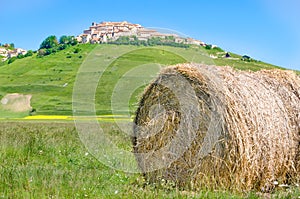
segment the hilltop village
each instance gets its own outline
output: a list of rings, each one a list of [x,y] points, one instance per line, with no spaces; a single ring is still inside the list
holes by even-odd
[[[121,37],[130,37],[130,39],[134,39],[134,37],[140,41],[146,41],[152,38],[160,38],[164,39],[167,37],[172,37],[175,43],[189,44],[205,46],[207,45],[203,42],[192,38],[185,38],[181,37],[176,34],[168,33],[162,33],[152,29],[145,28],[139,24],[133,24],[126,21],[121,22],[108,22],[94,23],[86,30],[76,38],[79,43],[105,43],[118,40]]]
[[[214,45],[210,45],[198,40],[191,38],[179,36],[178,34],[172,33],[163,33],[153,29],[146,28],[138,24],[133,24],[126,21],[121,22],[101,22],[99,23],[93,22],[91,26],[87,29],[83,31],[83,33],[75,37],[73,36],[63,36],[58,40],[56,36],[52,35],[45,39],[38,50],[36,51],[29,50],[29,51],[19,48],[14,48],[14,44],[8,44],[0,45],[0,60],[3,62],[7,60],[10,64],[16,59],[20,59],[24,57],[30,56],[37,51],[37,56],[45,56],[58,51],[64,49],[69,45],[76,45],[77,43],[84,44],[88,43],[95,44],[107,43],[110,44],[120,44],[143,45],[168,45],[178,47],[186,47],[189,45],[196,45],[205,47],[209,49],[218,47]]]
[[[5,44],[0,46],[0,55],[1,61],[6,61],[6,60],[11,58],[14,57],[21,56],[19,55],[23,56],[27,54],[27,50],[25,50],[20,48],[16,48],[12,47],[10,44]]]

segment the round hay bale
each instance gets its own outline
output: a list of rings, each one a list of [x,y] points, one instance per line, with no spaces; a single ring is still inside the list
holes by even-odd
[[[139,167],[149,181],[158,181],[162,179],[174,182],[179,186],[195,189],[200,188],[224,188],[242,190],[258,189],[267,191],[274,188],[274,181],[286,183],[299,177],[300,164],[300,78],[294,72],[279,70],[264,70],[256,72],[237,71],[229,67],[222,67],[191,64],[181,64],[164,69],[155,81],[150,84],[145,90],[136,113],[133,141],[134,150]]]

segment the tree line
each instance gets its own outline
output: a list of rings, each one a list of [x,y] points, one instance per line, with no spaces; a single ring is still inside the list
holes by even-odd
[[[116,40],[112,41],[108,41],[109,44],[124,45],[128,45],[147,46],[154,46],[158,45],[169,46],[185,48],[188,48],[190,45],[182,43],[179,43],[175,42],[175,37],[171,36],[166,36],[165,38],[157,37],[153,37],[149,38],[146,40],[140,40],[135,36],[121,36]]]
[[[59,38],[59,41],[56,36],[52,35],[50,36],[49,36],[42,42],[38,51],[38,57],[42,57],[65,49],[70,46],[74,46],[78,44],[78,43],[77,39],[73,36],[68,36],[64,35]]]

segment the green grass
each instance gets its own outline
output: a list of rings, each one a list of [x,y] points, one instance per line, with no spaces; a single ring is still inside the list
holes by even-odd
[[[1,110],[0,113],[0,120],[10,119],[19,118],[23,118],[27,116],[28,116],[28,112],[13,112],[6,110],[2,110],[0,109]]]
[[[231,66],[235,68],[240,70],[244,70],[257,71],[263,69],[283,69],[283,68],[269,64],[263,62],[257,61],[253,61],[249,62],[243,61],[239,59],[238,60],[230,59],[218,58],[213,61],[219,66]]]
[[[11,64],[2,66],[0,68],[0,97],[8,93],[15,93],[32,94],[32,106],[42,113],[53,114],[57,113],[66,114],[71,114],[71,102],[72,86],[76,76],[76,72],[84,59],[95,46],[89,45],[81,45],[80,48],[81,49],[80,53],[74,54],[73,52],[75,47],[70,47],[64,51],[41,58],[35,56],[17,60]],[[64,83],[68,83],[68,86],[63,87]],[[71,55],[71,58],[66,58],[67,55]],[[78,57],[82,55],[82,59]]]
[[[158,184],[146,183],[141,174],[131,174],[114,170],[104,165],[92,156],[82,144],[72,122],[61,122],[57,121],[49,122],[34,121],[22,122],[8,122],[4,119],[23,118],[29,113],[13,113],[5,110],[0,106],[0,198],[259,198],[257,193],[233,193],[223,190],[214,190],[184,191],[171,184],[162,183]],[[187,49],[164,46],[144,47],[132,46],[98,45],[85,44],[72,47],[54,54],[41,58],[34,56],[15,61],[11,64],[0,63],[0,99],[8,93],[16,93],[29,94],[33,95],[31,105],[37,110],[37,114],[56,115],[72,115],[72,96],[77,74],[81,77],[84,84],[79,88],[86,88],[91,84],[96,86],[86,90],[87,94],[95,91],[95,101],[91,100],[95,105],[98,114],[111,114],[111,99],[116,90],[116,86],[121,83],[126,85],[120,88],[125,92],[130,94],[128,104],[122,104],[125,98],[119,99],[120,106],[115,107],[117,112],[123,115],[126,111],[123,106],[128,106],[131,114],[135,111],[139,97],[145,86],[155,75],[158,63],[161,67],[184,62],[191,62],[231,66],[241,70],[254,70],[280,68],[273,65],[257,61],[247,62],[240,60],[241,56],[231,53],[232,59],[221,58],[222,53],[219,49],[206,50],[201,47],[193,46]],[[117,146],[130,151],[132,147],[129,137],[124,136],[122,132],[111,122],[105,123],[101,121],[102,126],[113,140]],[[292,187],[288,190],[280,190],[270,195],[274,198],[297,198],[300,194],[299,188]],[[132,89],[129,84],[132,80],[140,85]],[[210,59],[209,55],[220,56],[216,59]],[[80,48],[79,53],[74,53],[75,48]],[[83,101],[90,100],[83,95]],[[65,82],[69,84],[64,87]],[[150,72],[153,76],[149,77]]]
[[[131,174],[114,170],[104,165],[92,156],[82,144],[77,134],[73,122],[57,122],[53,123],[47,122],[2,122],[0,124],[0,198],[259,198],[257,193],[232,193],[222,190],[208,191],[210,190],[188,191],[184,191],[171,184],[164,183],[154,184],[147,183],[143,178],[141,174]],[[124,139],[121,131],[115,126],[110,123],[102,123],[103,129],[108,132],[117,144],[124,148],[132,148],[129,139]],[[300,189],[292,188],[286,191],[281,191],[271,194],[272,198],[297,198],[300,193]]]
[[[42,58],[37,58],[36,55],[15,61],[11,64],[7,64],[0,66],[0,98],[9,93],[13,93],[32,94],[32,107],[36,109],[38,114],[57,115],[72,115],[72,99],[73,87],[77,73],[81,65],[89,62],[98,63],[95,67],[103,65],[108,59],[112,61],[105,71],[92,69],[91,75],[103,73],[103,78],[100,80],[96,94],[96,105],[98,114],[102,114],[111,113],[111,109],[110,98],[115,85],[118,83],[119,79],[129,71],[134,69],[144,64],[151,64],[155,63],[164,66],[184,62],[186,61],[191,62],[221,65],[228,65],[243,70],[253,70],[279,68],[276,66],[261,62],[249,62],[241,61],[239,55],[231,54],[237,60],[221,58],[213,59],[209,58],[210,54],[217,55],[223,52],[217,49],[206,50],[202,47],[193,46],[187,49],[164,46],[144,47],[131,46],[99,45],[84,44],[69,48]],[[139,96],[145,86],[140,86],[137,90],[133,91],[129,104],[130,112],[134,112]],[[100,60],[101,54],[107,54],[106,59]],[[79,53],[74,53],[74,48],[80,48]],[[115,58],[112,54],[118,54],[114,51],[120,52]],[[131,78],[133,79],[141,77],[136,76]],[[90,61],[85,60],[89,56]],[[4,110],[0,108],[0,113]],[[65,83],[69,84],[64,87]],[[94,55],[92,58],[91,53]],[[71,56],[71,58],[66,57]]]
[[[111,102],[112,94],[116,85],[126,72],[144,65],[151,63],[159,64],[163,67],[169,65],[188,62],[183,57],[179,56],[174,53],[166,51],[160,49],[150,48],[145,48],[134,50],[122,56],[117,59],[111,64],[109,66],[103,74],[98,85],[96,97],[97,101],[96,102],[97,105],[96,108],[99,114],[103,113],[107,114],[111,114]],[[133,90],[133,95],[130,100],[129,105],[132,114],[135,110],[138,99],[139,94],[141,94],[144,89],[145,85],[138,88],[135,92]],[[128,81],[139,81],[135,79],[141,78],[136,74],[135,76],[130,76],[130,80],[129,78]],[[128,90],[126,93],[130,93],[132,91]]]

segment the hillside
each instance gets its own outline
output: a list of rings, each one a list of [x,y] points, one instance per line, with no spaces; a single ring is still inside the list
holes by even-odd
[[[166,46],[158,46],[146,47],[127,45],[104,45],[80,44],[41,58],[34,56],[18,60],[10,64],[0,66],[0,100],[8,93],[15,93],[28,94],[32,95],[31,106],[36,110],[36,114],[57,115],[72,115],[72,99],[73,87],[77,73],[81,65],[83,65],[94,59],[97,64],[88,75],[99,74],[103,74],[97,88],[95,104],[98,114],[111,114],[111,106],[110,102],[114,87],[121,77],[129,71],[142,65],[149,64],[160,64],[163,66],[186,62],[193,62],[211,64],[222,66],[228,65],[241,70],[257,70],[264,69],[279,68],[279,67],[259,61],[251,60],[241,60],[242,56],[231,53],[229,58],[225,58],[225,52],[218,48],[209,49],[199,46],[192,46],[189,48],[178,48]],[[142,86],[133,93],[130,100],[130,110],[133,114],[139,95],[145,86]],[[20,113],[12,113],[0,107],[0,118],[7,117],[22,117],[28,115],[28,112]],[[101,65],[109,61],[109,65],[103,72],[101,68],[94,68]],[[97,56],[106,55],[106,60],[97,62]],[[120,56],[113,55],[119,51]],[[79,52],[74,49],[80,48]],[[139,78],[132,76],[130,78]]]

